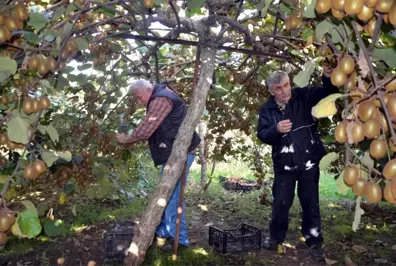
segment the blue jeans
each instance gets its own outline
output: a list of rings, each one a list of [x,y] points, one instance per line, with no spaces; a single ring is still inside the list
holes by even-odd
[[[156,228],[156,233],[159,237],[175,239],[176,229],[177,210],[179,197],[180,193],[180,184],[181,179],[179,179],[166,207],[164,211],[160,225]],[[179,239],[179,244],[186,246],[189,246],[189,242],[187,234],[187,226],[185,218],[185,202],[183,199],[183,207],[182,205],[183,210],[181,218],[180,230]],[[187,157],[188,163],[186,169],[186,184],[187,182],[187,178],[189,174],[189,170],[193,162],[195,157],[195,153],[188,153],[188,159]],[[165,165],[163,165],[161,169],[160,175],[162,176]]]

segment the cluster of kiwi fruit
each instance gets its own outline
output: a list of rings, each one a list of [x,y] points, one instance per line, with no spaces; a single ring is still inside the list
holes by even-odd
[[[51,180],[56,180],[57,185],[62,188],[69,180],[70,178],[74,177],[79,185],[83,187],[87,187],[92,179],[92,168],[93,170],[92,160],[89,154],[85,152],[81,152],[81,156],[83,157],[83,161],[81,164],[67,163],[69,164],[60,165],[54,173],[49,175],[48,178]]]
[[[51,72],[55,72],[57,64],[56,60],[51,56],[45,57],[44,56],[40,54],[41,55],[35,55],[31,56],[28,60],[28,69],[32,71],[37,71],[43,76]]]
[[[29,180],[33,180],[40,176],[45,172],[47,171],[47,167],[45,163],[41,160],[38,159],[28,165],[24,170],[24,178]]]
[[[4,206],[4,202],[0,208],[0,245],[4,245],[7,241],[7,234],[11,229],[11,228],[15,221],[15,213],[11,211],[11,210]]]
[[[103,41],[99,43],[91,44],[89,46],[90,53],[95,56],[93,63],[96,66],[100,66],[106,63],[107,56],[113,57],[114,58],[119,55],[113,53],[111,50],[112,43],[108,39]],[[95,41],[96,41],[105,37],[107,35],[103,34],[99,34],[95,36]]]
[[[384,198],[388,203],[396,204],[396,161],[389,165],[385,166],[384,170],[384,174],[387,180],[387,182],[383,190],[380,185],[372,180],[367,180],[361,176],[361,170],[355,165],[350,165],[346,167],[343,178],[346,185],[351,186],[353,191],[356,196],[361,196],[365,197],[368,201],[372,203],[376,203],[380,202]]]
[[[285,20],[285,24],[287,32],[288,31],[292,31],[302,26],[303,22],[300,16],[296,14],[290,14]]]
[[[324,14],[331,10],[332,14],[335,18],[342,19],[347,15],[352,16],[356,16],[361,21],[365,23],[364,30],[371,36],[373,34],[376,22],[375,12],[383,13],[383,21],[386,23],[390,23],[396,26],[396,2],[393,0],[318,0],[316,4],[316,11],[321,14]]]
[[[37,113],[38,112],[42,110],[46,110],[50,108],[51,104],[51,103],[48,97],[44,95],[39,98],[24,97],[23,104],[22,108],[25,114]]]
[[[23,22],[27,20],[29,15],[28,10],[22,3],[18,3],[11,14],[4,13],[0,13],[0,43],[3,43],[10,40],[12,37],[11,31],[22,29],[24,26]]]

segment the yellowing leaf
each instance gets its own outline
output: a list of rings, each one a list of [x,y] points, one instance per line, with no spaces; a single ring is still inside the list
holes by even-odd
[[[338,153],[332,152],[330,153],[329,153],[320,160],[319,167],[321,171],[325,170],[329,167],[331,163],[338,159]]]
[[[322,118],[332,116],[336,114],[337,113],[337,109],[335,105],[335,101],[342,96],[341,95],[340,93],[336,93],[328,96],[317,103],[312,109],[312,115],[316,118]]]

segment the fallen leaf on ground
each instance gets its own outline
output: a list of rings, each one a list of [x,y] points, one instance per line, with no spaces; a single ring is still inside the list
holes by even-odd
[[[332,265],[338,263],[338,261],[333,260],[326,258],[325,259],[326,265]]]
[[[368,249],[362,246],[356,245],[355,245],[352,247],[352,251],[353,250],[358,253],[360,253],[358,254],[364,253],[368,251]]]
[[[388,261],[385,259],[375,259],[375,262],[381,264],[386,264]]]

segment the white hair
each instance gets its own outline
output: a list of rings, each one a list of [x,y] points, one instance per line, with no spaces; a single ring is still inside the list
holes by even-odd
[[[281,70],[277,70],[270,74],[271,75],[267,78],[266,83],[269,90],[272,90],[272,86],[273,84],[277,84],[281,83],[284,78],[289,76],[288,75],[286,72],[285,72]]]
[[[136,91],[147,89],[153,89],[153,85],[148,81],[144,79],[139,79],[141,80],[136,80],[132,82],[127,93],[131,95]]]

